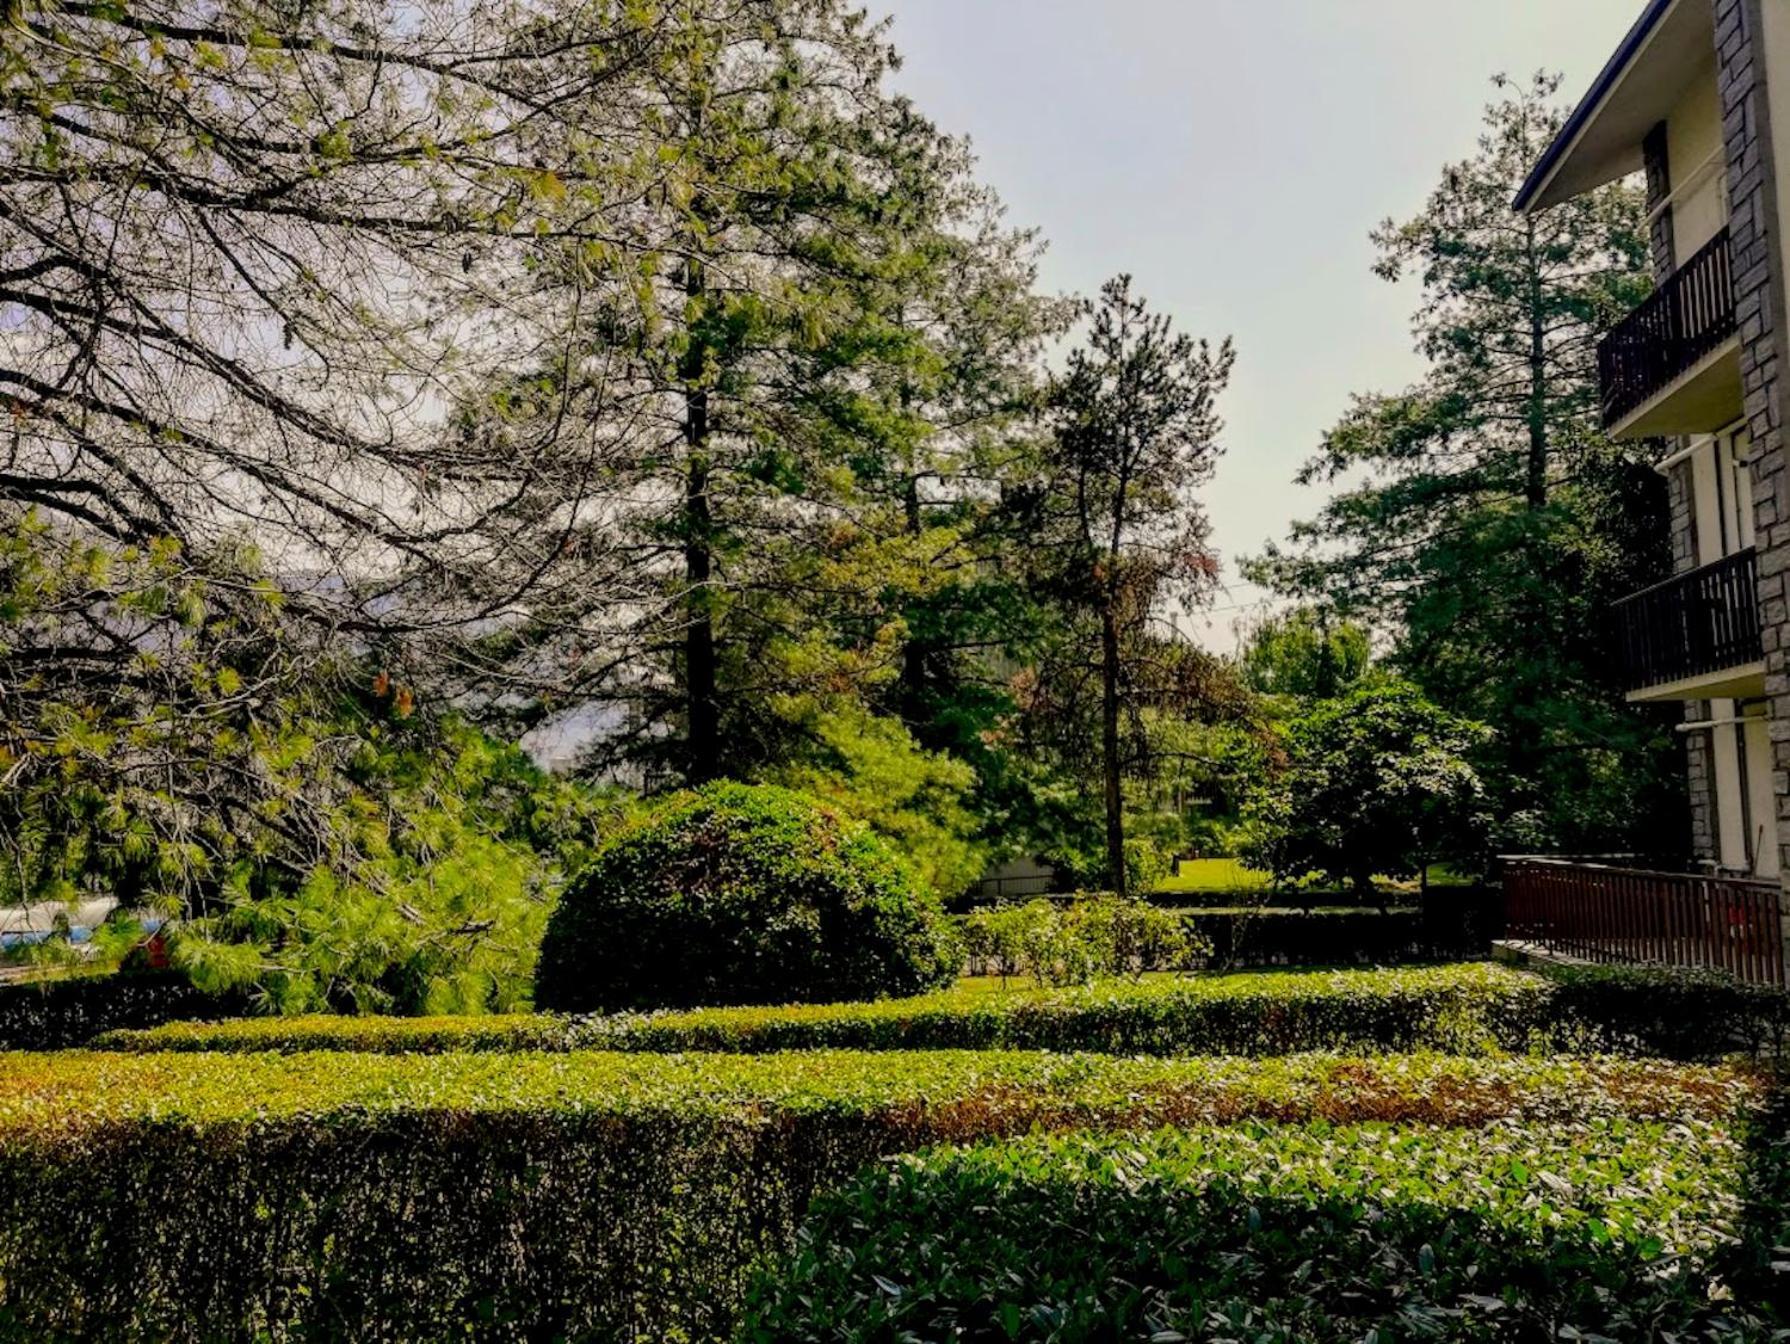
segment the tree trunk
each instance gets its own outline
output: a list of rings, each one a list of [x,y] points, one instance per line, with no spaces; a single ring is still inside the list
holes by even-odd
[[[1529,283],[1530,350],[1528,359],[1530,382],[1527,412],[1529,442],[1526,467],[1525,499],[1529,509],[1539,509],[1546,504],[1548,492],[1547,476],[1549,449],[1546,407],[1547,367],[1542,285],[1534,222],[1531,217],[1527,222],[1526,240]]]
[[[911,729],[920,724],[924,716],[927,687],[928,650],[910,629],[903,647],[900,686],[900,702],[903,719]],[[918,472],[910,472],[904,494],[905,529],[908,536],[917,537],[923,528]]]
[[[721,770],[720,718],[717,694],[717,666],[712,596],[712,516],[709,497],[709,460],[704,448],[707,438],[707,394],[699,390],[687,394],[685,436],[690,449],[684,505],[686,608],[685,660],[686,732],[686,774],[691,784],[702,784],[719,777]]]
[[[1120,772],[1119,709],[1118,684],[1120,665],[1120,647],[1117,617],[1113,600],[1109,595],[1102,610],[1102,744],[1108,870],[1112,889],[1121,898],[1129,894],[1125,858],[1123,805]]]
[[[1386,912],[1387,906],[1384,895],[1377,890],[1372,873],[1367,869],[1356,867],[1351,873],[1351,885],[1355,892],[1358,903],[1364,905],[1371,903],[1376,905],[1382,913]]]
[[[685,762],[687,782],[696,786],[718,778],[722,771],[713,588],[713,517],[710,494],[712,465],[709,453],[710,416],[707,351],[702,341],[691,339],[680,360],[679,375],[684,391],[684,435],[686,468],[683,520],[685,576],[685,679],[686,725]],[[701,262],[693,257],[686,260],[682,275],[683,289],[692,306],[698,304],[707,290]]]

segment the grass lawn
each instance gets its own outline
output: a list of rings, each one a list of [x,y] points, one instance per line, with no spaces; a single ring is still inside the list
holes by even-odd
[[[1244,867],[1236,858],[1211,858],[1182,861],[1179,872],[1165,876],[1157,885],[1156,890],[1169,892],[1182,891],[1220,891],[1259,892],[1268,890],[1272,884],[1271,875]]]
[[[1182,861],[1179,872],[1165,876],[1155,887],[1157,892],[1248,893],[1257,894],[1269,891],[1273,886],[1272,875],[1245,867],[1238,859],[1222,857]],[[1433,865],[1427,877],[1431,886],[1471,886],[1471,879],[1455,872],[1445,865]],[[1411,892],[1419,888],[1416,882],[1377,878],[1376,882],[1391,892]]]

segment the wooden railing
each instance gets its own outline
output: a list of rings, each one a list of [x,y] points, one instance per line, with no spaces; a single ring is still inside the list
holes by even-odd
[[[1507,937],[1600,963],[1652,963],[1723,971],[1748,982],[1777,986],[1787,984],[1778,882],[1629,869],[1546,859],[1508,859],[1504,866]]]
[[[1604,426],[1611,428],[1736,333],[1728,228],[1724,228],[1664,281],[1652,295],[1600,342],[1598,352]]]
[[[1743,666],[1761,660],[1763,652],[1757,590],[1757,559],[1751,547],[1622,599],[1614,608],[1625,689],[1640,690]]]

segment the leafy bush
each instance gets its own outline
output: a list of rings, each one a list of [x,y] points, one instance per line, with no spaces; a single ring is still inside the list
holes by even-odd
[[[607,843],[565,894],[547,927],[536,979],[536,1002],[541,1008],[566,1011],[716,1004],[844,1000],[865,995],[910,994],[947,982],[957,971],[954,936],[938,907],[884,842],[813,800],[781,788],[724,783],[675,797]]]
[[[1580,1053],[1643,1053],[1683,1059],[1710,1058],[1733,1052],[1781,1055],[1790,1036],[1790,994],[1780,989],[1741,982],[1718,972],[1631,966],[1546,966],[1539,968],[1552,985],[1553,1017],[1559,1025],[1551,1041],[1557,1048]]]
[[[1272,906],[1182,910],[1178,914],[1195,936],[1210,948],[1210,964],[1229,967],[1260,966],[1382,965],[1454,956],[1484,956],[1489,950],[1489,934],[1477,902],[1464,898],[1446,900],[1434,899],[1423,909],[1316,909],[1308,911]]]
[[[1101,976],[1139,976],[1146,971],[1184,970],[1203,959],[1208,946],[1190,934],[1182,919],[1172,912],[1143,902],[1106,895],[1081,896],[1068,903],[1040,899],[1024,904],[974,910],[963,922],[964,946],[972,970],[1003,977],[1028,975],[1041,985],[1086,984]]]
[[[1474,852],[1484,791],[1468,755],[1487,735],[1483,726],[1449,713],[1428,702],[1417,688],[1401,682],[1376,680],[1335,699],[1321,701],[1289,725],[1286,744],[1289,764],[1264,786],[1251,805],[1257,838],[1243,858],[1284,881],[1298,881],[1313,873],[1371,897],[1375,876],[1414,877],[1429,863]]]
[[[522,1055],[0,1056],[0,1330],[13,1338],[337,1338],[398,1326],[404,1338],[718,1340],[728,1336],[750,1266],[787,1247],[810,1199],[880,1157],[928,1145],[1075,1127],[1183,1126],[1253,1117],[1343,1123],[1396,1119],[1497,1126],[1497,1143],[1513,1153],[1513,1123],[1572,1123],[1589,1133],[1629,1116],[1695,1133],[1758,1105],[1757,1089],[1739,1072],[1630,1063],[1440,1058],[1167,1061],[979,1053],[868,1055],[821,1053],[776,1056]],[[1677,1180],[1681,1161],[1696,1175],[1689,1195],[1712,1189],[1702,1148],[1664,1139],[1656,1157]]]
[[[1508,1132],[1372,1129],[1303,1130],[1253,1125],[1116,1142],[1111,1136],[1040,1138],[901,1159],[822,1199],[788,1264],[753,1290],[741,1340],[846,1344],[897,1339],[1132,1340],[1246,1339],[1274,1344],[1351,1344],[1364,1339],[1463,1341],[1567,1339],[1759,1340],[1790,1320],[1766,1293],[1731,1296],[1770,1275],[1746,1239],[1735,1249],[1748,1173],[1734,1135],[1720,1124],[1616,1121]]]
[[[0,986],[0,1050],[49,1050],[84,1044],[102,1032],[150,1028],[167,1022],[228,1016],[249,1011],[250,1004],[245,995],[208,993],[193,986],[184,976],[165,973],[123,973],[69,976]]]

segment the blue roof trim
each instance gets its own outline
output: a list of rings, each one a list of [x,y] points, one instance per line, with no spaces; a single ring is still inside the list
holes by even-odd
[[[1631,28],[1616,51],[1605,65],[1586,94],[1575,107],[1557,136],[1528,175],[1513,202],[1513,209],[1519,212],[1526,210],[1603,99],[1627,67],[1674,0],[1651,0],[1645,10]]]

